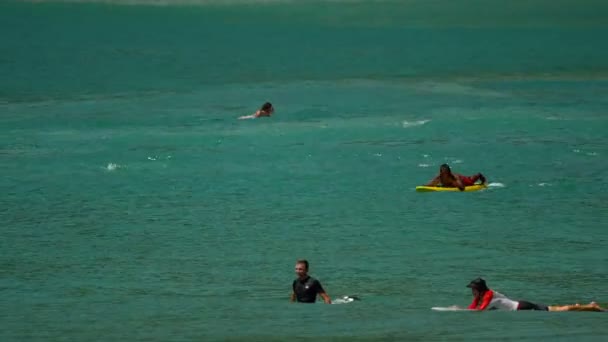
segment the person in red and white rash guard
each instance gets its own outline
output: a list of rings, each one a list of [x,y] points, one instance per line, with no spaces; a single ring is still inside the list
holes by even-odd
[[[496,291],[489,289],[486,284],[485,280],[481,278],[477,278],[470,282],[467,287],[471,288],[474,297],[472,302],[467,309],[472,310],[504,310],[509,311],[528,310],[551,311],[606,311],[595,302],[585,305],[576,304],[572,305],[563,305],[549,306],[541,304],[537,304],[526,301],[515,301]]]
[[[492,290],[487,287],[485,280],[481,278],[477,278],[469,283],[467,287],[471,288],[474,296],[472,303],[469,305],[468,309],[473,310],[497,309],[511,311],[516,311],[519,307],[519,302],[512,300],[500,293]],[[539,310],[549,310],[547,309],[539,308]]]

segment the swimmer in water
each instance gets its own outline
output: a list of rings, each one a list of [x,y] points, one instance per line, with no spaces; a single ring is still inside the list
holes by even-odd
[[[440,171],[438,175],[429,182],[426,186],[436,187],[437,186],[459,188],[462,192],[466,186],[472,186],[479,180],[482,184],[486,184],[486,179],[480,172],[472,176],[465,176],[458,174],[452,173],[450,167],[446,164],[442,164],[440,167]]]
[[[516,301],[509,298],[502,294],[487,287],[485,280],[481,278],[477,278],[469,283],[467,287],[471,288],[473,296],[473,300],[468,309],[471,310],[497,310],[517,311],[524,310],[555,311],[559,312],[568,311],[593,311],[600,312],[607,310],[600,307],[597,303],[593,302],[585,305],[578,304],[566,305],[554,305],[550,306],[524,301]]]
[[[317,295],[321,296],[326,304],[331,304],[331,300],[318,280],[308,275],[309,264],[307,260],[296,260],[295,270],[297,277],[293,282],[292,287],[293,291],[290,298],[291,302],[309,303],[313,303],[316,301]]]
[[[264,117],[269,117],[274,113],[274,109],[273,105],[269,102],[265,102],[261,107],[261,108],[254,113],[250,115],[244,116],[239,117],[239,119],[248,119]]]

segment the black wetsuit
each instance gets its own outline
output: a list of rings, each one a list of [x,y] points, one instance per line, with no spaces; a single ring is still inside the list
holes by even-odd
[[[292,287],[294,292],[296,296],[296,301],[304,303],[314,303],[316,300],[317,294],[325,292],[322,286],[319,281],[309,276],[303,280],[298,279],[294,280]]]
[[[549,309],[547,305],[541,304],[532,303],[527,301],[519,301],[518,307],[517,310],[531,310],[544,311],[548,311]]]

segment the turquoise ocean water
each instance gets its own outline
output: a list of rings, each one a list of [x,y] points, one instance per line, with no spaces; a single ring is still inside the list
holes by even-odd
[[[608,333],[608,315],[592,313],[500,312],[472,313],[434,312],[429,307],[470,303],[467,282],[482,275],[492,287],[513,298],[552,304],[595,301],[608,306],[608,185],[605,179],[608,151],[608,4],[602,1],[260,1],[143,1],[7,2],[0,3],[0,216],[0,340],[5,341],[58,341],[285,340],[294,338],[361,340],[602,340]],[[359,295],[362,301],[347,305],[296,305],[288,303],[295,259],[306,257],[331,297]],[[484,173],[492,184],[488,190],[474,193],[416,193],[413,188],[428,181],[445,161],[462,174]],[[275,104],[276,115],[269,119],[237,120],[237,116],[251,114],[266,100]]]

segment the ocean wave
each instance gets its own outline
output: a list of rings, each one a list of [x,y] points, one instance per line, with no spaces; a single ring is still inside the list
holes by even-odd
[[[137,90],[128,92],[101,92],[93,94],[86,94],[70,93],[51,95],[8,98],[0,98],[0,107],[17,107],[21,106],[32,107],[43,107],[76,103],[96,103],[102,101],[127,101],[147,99],[157,99],[164,96],[174,96],[180,93],[174,90]]]
[[[402,126],[403,128],[407,128],[419,126],[423,125],[427,123],[432,120],[419,120],[410,122],[410,121],[403,120],[402,122]]]
[[[573,149],[572,152],[577,153],[583,153],[588,156],[596,156],[599,154],[596,152],[590,151],[592,152],[585,151],[578,149]]]
[[[172,156],[170,155],[164,157],[158,156],[154,155],[156,156],[149,156],[148,155],[147,160],[151,161],[155,161],[165,159],[163,160],[168,160],[172,158]]]
[[[109,171],[113,171],[117,170],[117,169],[122,167],[122,166],[115,163],[108,163],[106,167],[106,170]]]
[[[69,3],[93,3],[134,6],[136,5],[155,6],[200,6],[211,5],[215,6],[220,5],[252,5],[275,4],[287,4],[291,3],[295,4],[305,2],[301,0],[26,0],[23,2],[44,3],[56,3],[60,2]],[[308,2],[315,3],[359,3],[366,2],[363,0],[314,0]]]
[[[505,97],[506,95],[502,93],[493,90],[483,89],[468,85],[460,83],[451,82],[431,81],[424,81],[414,86],[417,90],[434,93],[450,94],[465,95],[469,95],[487,97]]]
[[[550,116],[545,118],[545,119],[551,121],[571,121],[574,119],[567,118],[556,116]]]

